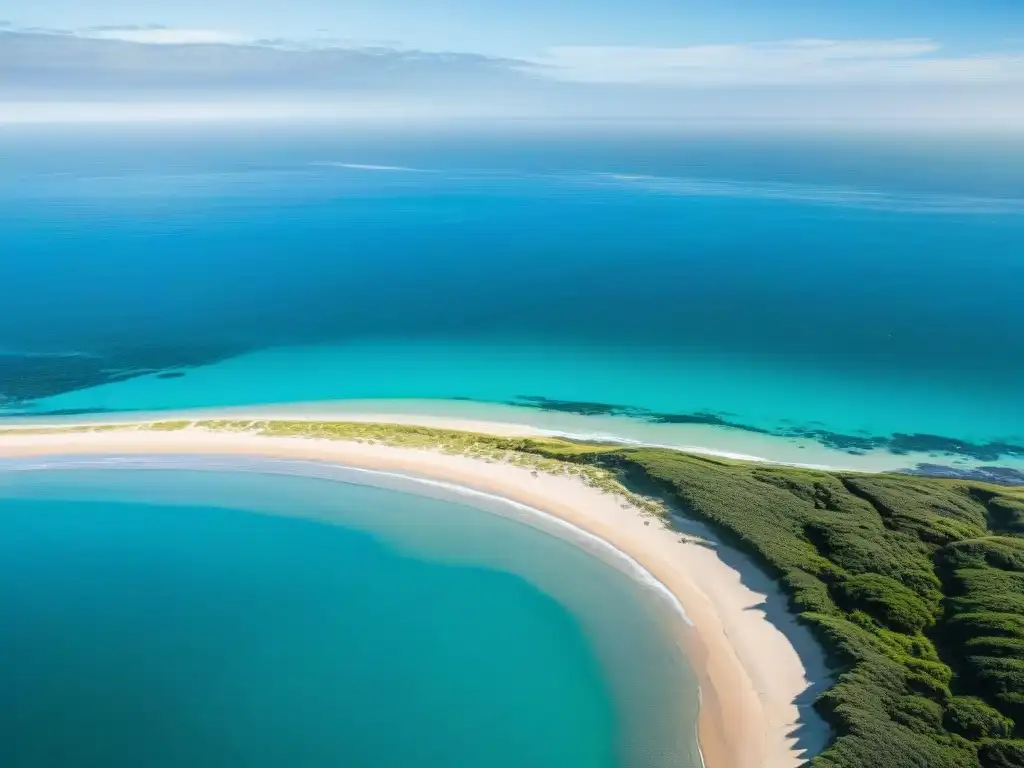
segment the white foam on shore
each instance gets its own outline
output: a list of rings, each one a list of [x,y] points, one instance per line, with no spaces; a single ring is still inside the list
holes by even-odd
[[[183,421],[231,420],[377,423],[453,430],[503,436],[548,437],[594,443],[663,449],[731,460],[815,470],[854,472],[889,472],[915,468],[917,463],[934,462],[937,458],[926,454],[891,455],[880,450],[851,459],[842,452],[818,445],[809,450],[820,461],[800,461],[785,455],[791,439],[778,436],[751,438],[727,427],[700,425],[689,428],[673,425],[658,431],[665,437],[679,436],[679,442],[668,442],[623,434],[652,428],[648,424],[626,417],[600,417],[558,414],[558,426],[551,425],[552,418],[548,413],[539,417],[528,408],[498,404],[473,404],[476,408],[463,413],[458,401],[429,401],[429,407],[423,406],[424,401],[412,401],[420,407],[397,401],[341,401],[221,407],[153,412],[145,411],[69,416],[7,417],[0,421],[0,436],[4,427],[45,429],[109,425],[138,426],[161,421]],[[581,422],[595,422],[624,432],[576,430],[572,426],[586,426]],[[692,442],[694,437],[720,443],[724,441],[740,444],[736,449]]]
[[[484,412],[459,414],[457,401],[436,401],[450,410],[411,409],[404,411],[385,409],[395,401],[331,401],[327,403],[290,404],[286,406],[244,407],[206,412],[201,418],[252,418],[256,420],[357,422],[362,423],[381,423],[493,434],[559,438],[581,442],[663,449],[730,460],[822,471],[865,472],[887,472],[913,468],[917,462],[934,461],[934,457],[923,454],[895,455],[876,450],[873,461],[861,463],[846,460],[843,452],[820,446],[812,452],[827,460],[812,462],[798,461],[788,458],[687,442],[663,442],[607,431],[587,431],[548,426],[529,408],[499,404],[474,404]],[[715,433],[719,439],[728,436],[749,449],[780,447],[792,442],[791,438],[779,436],[764,437],[756,443],[732,428],[700,424],[696,429]],[[559,414],[560,421],[599,421],[603,427],[611,421],[624,430],[651,428],[648,424],[624,416],[604,417]],[[678,425],[659,425],[680,433],[685,428]],[[187,418],[189,413],[180,413],[176,418]],[[191,417],[199,419],[194,411]]]
[[[671,590],[630,555],[599,536],[538,508],[501,495],[458,484],[405,473],[356,467],[333,461],[315,461],[261,457],[231,458],[225,462],[223,456],[195,454],[193,463],[182,456],[117,456],[86,458],[59,457],[45,462],[17,459],[0,461],[0,467],[5,471],[34,471],[64,469],[182,469],[204,471],[224,471],[268,473],[267,466],[278,469],[269,473],[291,475],[344,482],[353,482],[321,471],[325,468],[334,468],[368,477],[388,478],[410,484],[437,488],[457,496],[496,502],[542,520],[546,526],[562,531],[566,540],[576,543],[582,541],[623,565],[628,575],[666,600],[688,626],[694,625],[681,602]],[[481,507],[474,507],[492,514],[496,513]],[[285,467],[300,471],[281,471]]]

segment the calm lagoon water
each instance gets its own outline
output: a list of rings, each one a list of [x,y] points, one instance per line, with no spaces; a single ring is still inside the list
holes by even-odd
[[[770,437],[854,455],[882,451],[893,460],[1024,466],[1024,304],[1018,295],[1024,282],[1024,142],[1004,137],[649,135],[478,131],[363,135],[347,130],[224,127],[180,130],[87,128],[0,132],[0,303],[0,408],[9,415],[93,413],[370,398],[511,404],[535,413],[606,416],[643,424],[702,425],[748,437]]]
[[[122,766],[483,766],[586,768],[700,765],[694,740],[696,693],[691,672],[673,640],[671,612],[657,594],[583,542],[571,543],[496,501],[472,509],[457,496],[394,479],[357,477],[339,468],[289,462],[209,461],[203,471],[165,459],[6,462],[0,475],[0,653],[0,763],[7,768]]]

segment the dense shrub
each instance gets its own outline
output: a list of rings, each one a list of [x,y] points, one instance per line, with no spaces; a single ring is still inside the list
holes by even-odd
[[[837,590],[842,597],[841,602],[850,610],[860,608],[888,627],[911,634],[917,633],[934,622],[933,616],[927,607],[915,593],[892,578],[875,573],[864,573],[851,576],[839,583]]]
[[[992,740],[984,742],[980,747],[979,752],[980,763],[983,768],[1021,768],[1024,764],[1024,741]]]
[[[1013,499],[986,493],[983,497],[989,512],[990,527],[995,531],[1003,533],[1024,534],[1024,500]]]
[[[904,696],[891,713],[893,720],[919,733],[933,734],[943,731],[943,707],[938,703],[929,699],[917,696]]]
[[[1011,735],[1013,728],[1013,721],[1003,715],[980,699],[973,697],[954,697],[947,704],[943,721],[946,728],[950,731],[974,740],[986,739],[992,737],[1002,738]]]

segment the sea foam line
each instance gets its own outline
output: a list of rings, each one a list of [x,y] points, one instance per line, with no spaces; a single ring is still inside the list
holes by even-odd
[[[424,172],[422,169],[402,166],[355,163],[349,163],[333,161],[315,161],[310,163],[311,166],[322,167],[332,167],[366,171],[382,171],[415,173]]]
[[[719,197],[776,200],[883,211],[930,214],[1024,214],[1024,200],[1015,198],[979,197],[963,195],[891,192],[866,189],[772,182],[612,173],[596,173],[589,176],[593,182],[618,185],[651,193],[691,197]]]

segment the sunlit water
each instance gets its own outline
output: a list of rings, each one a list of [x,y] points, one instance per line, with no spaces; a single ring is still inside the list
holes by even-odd
[[[470,507],[456,495],[399,480],[292,462],[209,461],[201,472],[166,457],[128,470],[123,461],[6,462],[0,475],[0,654],[0,764],[12,768],[63,766],[482,766],[585,768],[628,766],[699,766],[695,741],[696,691],[691,672],[673,637],[679,618],[665,600],[606,552],[553,535],[541,521],[494,500]]]
[[[0,134],[0,249],[6,256],[0,264],[0,383],[8,414],[69,414],[371,398],[512,404],[537,412],[621,418],[648,425],[699,425],[742,440],[773,438],[790,450],[889,455],[891,465],[939,464],[1024,466],[1024,305],[1018,294],[1024,282],[1024,144],[1010,140],[753,136],[351,135],[344,132],[256,133],[226,128],[164,133],[85,130]]]

